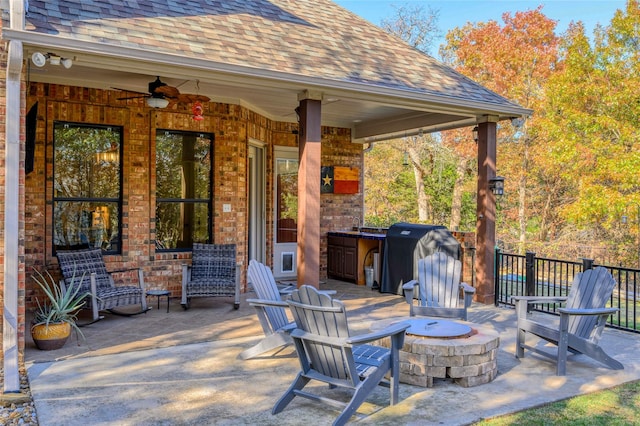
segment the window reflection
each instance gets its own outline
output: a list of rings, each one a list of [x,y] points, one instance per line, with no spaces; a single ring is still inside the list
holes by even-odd
[[[298,180],[298,161],[291,159],[276,159],[276,177],[277,211],[277,243],[297,243],[298,194],[297,196]]]
[[[156,246],[158,250],[190,249],[195,242],[210,242],[211,193],[212,184],[211,155],[212,136],[207,134],[158,130],[156,140]]]
[[[54,249],[100,248],[109,252],[118,252],[120,248],[121,174],[120,157],[122,130],[118,127],[56,122],[54,126],[54,168],[53,237]]]

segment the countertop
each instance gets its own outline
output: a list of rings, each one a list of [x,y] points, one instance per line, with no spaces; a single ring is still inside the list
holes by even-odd
[[[327,235],[334,236],[347,237],[354,238],[376,240],[384,240],[387,234],[382,233],[368,232],[360,231],[346,230],[344,231],[329,231]]]

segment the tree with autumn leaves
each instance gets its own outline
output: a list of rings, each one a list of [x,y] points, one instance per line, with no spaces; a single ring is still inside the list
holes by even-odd
[[[365,222],[375,226],[386,226],[399,221],[407,221],[423,223],[444,223],[455,229],[475,226],[475,208],[472,204],[473,198],[471,183],[475,154],[470,132],[454,137],[450,133],[446,139],[443,134],[420,134],[381,144],[376,144],[372,151],[365,156],[365,201],[366,207]],[[382,28],[404,40],[418,50],[426,51],[431,48],[436,32],[437,11],[418,5],[396,7],[396,16],[383,21]]]
[[[544,15],[540,8],[526,12],[506,13],[502,16],[503,26],[495,21],[474,24],[470,23],[461,28],[454,29],[447,34],[447,44],[441,50],[441,54],[446,62],[457,70],[499,94],[531,110],[540,111],[545,101],[545,85],[557,66],[559,38],[555,34],[556,23]],[[520,253],[524,251],[527,241],[529,218],[534,210],[541,221],[545,213],[538,208],[544,203],[543,194],[533,190],[531,182],[536,179],[533,157],[537,157],[536,148],[545,144],[533,132],[539,118],[538,114],[534,114],[516,127],[502,122],[498,128],[498,174],[507,178],[506,185],[507,193],[516,194],[505,199],[500,207],[504,216],[499,225],[501,229],[509,232],[505,237],[512,241],[517,238]]]
[[[637,0],[627,1],[626,9],[617,11],[609,26],[597,28],[591,42],[587,37],[583,26],[579,24],[572,25],[562,41],[562,67],[555,73],[547,86],[547,100],[544,106],[544,114],[536,133],[548,141],[544,165],[556,168],[562,191],[557,196],[563,201],[557,207],[558,224],[556,232],[549,237],[556,240],[589,240],[613,253],[611,258],[629,265],[640,266],[640,114],[640,8]]]
[[[545,16],[542,7],[529,11],[503,14],[501,23],[494,21],[467,24],[449,32],[440,51],[443,61],[465,75],[535,112],[522,123],[500,122],[498,126],[498,174],[506,178],[506,193],[498,203],[498,240],[510,251],[534,251],[542,255],[566,258],[591,257],[600,262],[615,261],[636,266],[640,255],[633,247],[639,247],[640,193],[640,88],[640,14],[637,0],[629,0],[625,9],[618,11],[608,26],[597,28],[590,41],[580,23],[572,24],[566,34],[556,35],[556,22]],[[395,213],[386,215],[384,180],[366,180],[367,221],[384,227],[384,220],[426,221],[464,230],[475,230],[475,164],[476,148],[470,136],[470,128],[392,142],[384,148],[375,147],[366,157],[368,179],[375,178],[377,150],[385,151],[382,169],[394,183],[394,194],[405,193],[407,208],[397,195],[392,205]],[[404,157],[416,168],[422,169],[427,207],[418,204],[417,184],[411,181],[409,171],[400,159]],[[418,217],[419,208],[429,213]],[[628,217],[626,225],[620,222],[623,216]],[[411,186],[400,189],[403,181]],[[390,163],[391,151],[397,157]],[[393,163],[396,173],[389,169]]]

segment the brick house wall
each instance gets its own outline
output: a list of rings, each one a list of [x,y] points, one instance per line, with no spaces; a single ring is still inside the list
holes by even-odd
[[[181,265],[190,260],[190,252],[155,252],[155,211],[155,129],[203,132],[214,134],[213,223],[213,238],[215,243],[237,243],[238,261],[248,265],[248,140],[254,139],[265,143],[265,152],[267,221],[266,225],[267,259],[273,255],[273,189],[274,145],[297,147],[297,124],[274,122],[242,106],[214,103],[205,104],[204,121],[193,121],[190,105],[178,105],[156,110],[147,107],[144,99],[120,101],[121,92],[41,83],[30,83],[26,104],[27,110],[37,102],[38,110],[34,171],[26,177],[26,211],[25,262],[27,271],[33,267],[49,270],[54,276],[58,275],[57,260],[52,256],[53,128],[54,121],[61,121],[120,126],[123,130],[123,158],[122,163],[123,185],[122,250],[120,255],[106,255],[105,260],[109,269],[140,267],[144,268],[146,287],[171,290],[173,298],[181,293]],[[321,279],[326,278],[326,233],[331,230],[351,228],[352,216],[361,216],[363,207],[362,185],[358,194],[321,194]],[[322,128],[322,165],[362,167],[362,145],[350,143],[350,129]],[[33,306],[35,293],[32,283],[27,283],[26,307]],[[231,212],[222,212],[222,204],[231,204]]]

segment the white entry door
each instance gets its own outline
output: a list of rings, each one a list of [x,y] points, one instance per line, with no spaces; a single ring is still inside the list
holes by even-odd
[[[259,262],[265,263],[266,253],[266,231],[265,198],[265,183],[264,144],[251,140],[249,148],[249,195],[248,199],[249,203],[249,260],[254,259]]]
[[[274,182],[274,252],[273,273],[275,278],[295,278],[297,274],[297,221],[298,199],[297,193],[298,181],[298,148],[275,147]]]

